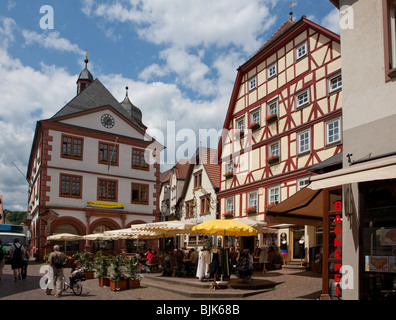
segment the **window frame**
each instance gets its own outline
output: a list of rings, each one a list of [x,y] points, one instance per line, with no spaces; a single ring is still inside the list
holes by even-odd
[[[267,103],[267,115],[270,116],[272,114],[277,114],[278,116],[279,112],[279,99],[277,98],[272,100],[268,102]],[[276,111],[277,112],[272,112],[271,110],[271,106],[272,106],[275,105]]]
[[[207,215],[211,213],[210,200],[210,194],[208,194],[200,197],[200,215]]]
[[[261,127],[261,108],[259,107],[249,112],[250,124],[250,125],[257,122]],[[254,115],[257,114],[258,114],[258,121],[255,121],[254,119]]]
[[[117,202],[118,200],[118,180],[103,178],[98,178],[97,183],[97,200],[100,201]],[[100,183],[101,181],[105,181],[106,183],[106,197],[101,197],[100,194]],[[111,183],[115,183],[115,197],[114,199],[109,197],[109,185],[107,185],[111,182]]]
[[[269,80],[277,76],[277,63],[276,61],[268,65],[267,70],[267,79]],[[275,73],[271,74],[271,71],[274,67],[274,72]]]
[[[243,131],[245,128],[245,117],[243,116],[241,117],[236,119],[236,129],[239,130]],[[240,123],[242,123],[242,128],[240,128]]]
[[[225,199],[225,210],[226,208],[225,212],[231,212],[229,213],[234,214],[234,197],[232,196],[233,197],[229,197]],[[231,201],[232,203],[232,210],[230,210],[230,206],[229,202]]]
[[[295,47],[295,53],[296,61],[298,61],[303,58],[307,56],[308,54],[308,49],[307,42],[306,40],[304,41]],[[300,55],[299,54],[299,49],[303,47],[305,47],[305,51],[304,54]]]
[[[200,187],[202,187],[202,174],[203,170],[202,169],[198,171],[194,173],[193,172],[194,180],[194,189]]]
[[[131,202],[132,204],[147,205],[149,204],[149,186],[148,184],[144,184],[132,182],[131,185]],[[137,186],[138,188],[138,196],[139,200],[138,201],[134,201],[134,197],[133,194],[134,190],[134,186]],[[142,189],[143,187],[146,188],[146,201],[143,201],[142,198]]]
[[[268,205],[275,204],[277,204],[281,202],[281,189],[280,185],[275,186],[269,187],[268,188],[267,190],[268,194]],[[274,197],[272,196],[279,197],[278,202],[274,201],[272,201],[271,197]],[[273,194],[270,192],[274,190],[276,190],[278,191],[277,194]]]
[[[149,169],[149,165],[145,160],[145,154],[146,150],[138,149],[140,148],[134,148],[133,146],[132,150],[131,167],[132,169],[148,171],[151,169]],[[135,165],[135,153],[138,153],[139,161],[139,165]],[[144,161],[145,165],[142,165],[142,161]]]
[[[312,140],[311,135],[311,129],[309,128],[307,129],[306,129],[297,133],[297,154],[300,155],[304,155],[311,152],[311,144]],[[301,151],[301,141],[300,137],[308,132],[308,142],[307,144],[309,149]]]
[[[338,91],[342,90],[342,76],[341,72],[339,72],[333,75],[328,78],[328,90],[329,94],[331,94]],[[340,77],[341,79],[341,85],[333,89],[331,84],[332,80],[336,79],[336,78]]]
[[[311,177],[308,176],[304,177],[297,179],[296,183],[297,187],[297,191],[299,191],[306,187],[309,183],[310,182],[310,178]],[[301,182],[306,182],[302,187],[300,184]]]
[[[383,0],[383,22],[384,44],[384,57],[385,81],[387,82],[392,80],[396,78],[396,0]]]
[[[256,190],[247,193],[247,208],[249,208],[253,206],[256,208],[256,213],[258,213],[259,206],[259,202],[258,191]],[[251,196],[254,195],[255,195],[255,200],[256,204],[254,205],[251,204]]]
[[[257,87],[257,78],[258,77],[255,76],[251,77],[248,81],[248,90],[249,92],[255,90]],[[254,83],[252,86],[253,81]]]
[[[80,199],[82,198],[83,176],[60,173],[59,180],[59,196],[63,198],[71,198]],[[74,178],[78,178],[80,179],[79,184],[79,195],[73,195],[73,191],[72,193],[73,187],[73,183],[72,179]],[[63,182],[63,177],[68,177],[70,178],[69,185],[69,192],[68,194],[63,192],[63,186],[62,188]]]
[[[62,134],[61,139],[62,139],[61,150],[60,149],[61,154],[61,158],[72,159],[82,161],[83,159],[84,139],[84,138],[72,136],[64,134]],[[77,140],[81,141],[81,156],[75,155],[74,153],[75,149],[74,146],[75,140]],[[70,155],[65,154],[64,151],[64,139],[67,138],[71,139],[70,146]]]
[[[342,135],[341,121],[341,117],[336,117],[338,118],[331,119],[325,122],[325,142],[326,146],[337,144],[341,142],[342,140],[341,133]],[[339,139],[331,142],[329,140],[329,125],[336,122],[338,122],[338,133]]]
[[[310,96],[310,92],[309,87],[304,89],[299,91],[299,92],[295,94],[295,97],[296,109],[300,109],[304,107],[309,105],[311,102]],[[301,105],[299,102],[299,96],[306,93],[307,95],[307,101],[302,103]]]
[[[98,141],[98,163],[101,164],[115,166],[119,166],[119,144],[116,144],[102,141]],[[102,150],[101,146],[103,145],[103,146],[107,146],[107,160],[101,160],[101,154]],[[116,153],[115,151],[116,161],[114,162],[110,162],[110,158],[112,153],[111,148],[114,148],[115,145],[116,149]]]

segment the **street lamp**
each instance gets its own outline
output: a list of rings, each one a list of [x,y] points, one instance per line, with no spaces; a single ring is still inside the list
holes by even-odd
[[[166,204],[162,204],[161,208],[162,220],[160,221],[165,221],[165,216],[168,209],[168,206]]]

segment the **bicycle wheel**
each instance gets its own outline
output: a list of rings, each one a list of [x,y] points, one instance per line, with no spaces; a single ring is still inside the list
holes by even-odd
[[[72,290],[74,294],[78,296],[81,295],[83,287],[81,282],[79,282],[75,283],[72,287]]]

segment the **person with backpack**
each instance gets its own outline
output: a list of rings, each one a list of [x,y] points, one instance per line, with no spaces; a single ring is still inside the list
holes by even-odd
[[[63,283],[62,283],[64,276],[64,275],[63,271],[66,260],[68,258],[64,253],[60,252],[59,246],[57,245],[53,246],[54,251],[49,255],[48,260],[49,265],[53,268],[53,285],[54,283],[56,289],[56,293],[55,295],[56,297],[60,297],[62,292]],[[47,295],[50,295],[52,291],[53,290],[47,287],[46,291]]]
[[[7,251],[5,247],[3,245],[2,247],[2,242],[0,239],[0,280],[1,280],[3,273],[4,263],[5,265],[4,261],[5,255]]]
[[[13,271],[14,275],[14,281],[17,282],[17,274],[18,276],[18,280],[21,280],[21,271],[23,259],[24,254],[25,250],[22,244],[19,243],[19,239],[16,238],[11,248],[10,254],[11,260],[11,267]]]

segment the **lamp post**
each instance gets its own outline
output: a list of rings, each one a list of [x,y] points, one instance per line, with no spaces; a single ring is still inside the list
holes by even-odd
[[[166,211],[167,213],[168,208],[169,207],[165,204],[162,204],[161,209],[161,221],[165,221]]]

